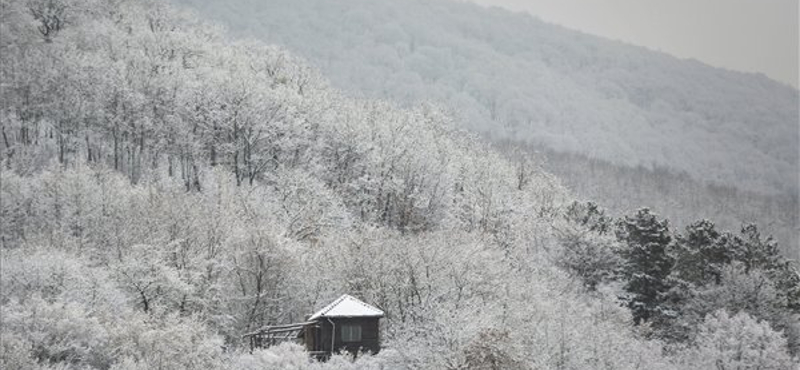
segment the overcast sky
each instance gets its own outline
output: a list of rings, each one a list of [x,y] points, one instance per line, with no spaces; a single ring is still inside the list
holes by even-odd
[[[499,6],[518,11],[526,11],[546,21],[582,31],[647,47],[684,58],[694,58],[711,65],[740,71],[760,72],[774,79],[798,87],[798,0],[471,0],[481,4]]]

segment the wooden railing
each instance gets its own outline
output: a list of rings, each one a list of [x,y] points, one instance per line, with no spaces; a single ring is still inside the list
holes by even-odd
[[[271,326],[267,326],[252,332],[243,335],[242,338],[249,338],[250,348],[251,351],[256,348],[264,348],[287,342],[294,342],[300,344],[304,344],[298,336],[308,325],[317,325],[317,322],[311,322],[295,323],[291,324]]]

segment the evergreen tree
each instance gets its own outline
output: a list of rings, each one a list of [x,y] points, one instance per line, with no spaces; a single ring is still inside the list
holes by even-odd
[[[586,288],[594,292],[599,284],[616,278],[620,265],[620,258],[616,250],[619,243],[609,231],[612,227],[612,218],[606,215],[604,210],[591,201],[584,203],[574,201],[567,208],[564,214],[567,224],[558,229],[558,240],[561,248],[557,261],[559,265],[582,280]]]
[[[787,307],[796,313],[800,313],[800,274],[795,263],[783,256],[777,243],[771,236],[763,238],[755,224],[750,224],[742,227],[741,232],[741,237],[737,236],[728,237],[725,248],[732,251],[733,259],[744,264],[746,274],[753,270],[763,270],[774,283],[786,300]]]
[[[770,236],[762,238],[760,232],[755,224],[750,224],[742,227],[741,232],[741,237],[735,236],[730,238],[730,247],[734,254],[735,259],[743,263],[747,272],[756,268],[762,269],[766,271],[780,269],[783,264],[784,258],[780,254],[778,246],[775,240]]]
[[[585,227],[590,231],[595,232],[602,235],[608,232],[613,224],[613,219],[607,215],[605,210],[592,201],[583,202],[573,201],[567,208],[563,217],[571,223]]]
[[[715,224],[707,220],[702,220],[686,226],[686,235],[678,236],[673,249],[676,261],[674,269],[677,278],[689,283],[699,286],[712,282],[719,284],[722,266],[730,263],[732,259],[731,251],[727,247],[727,239],[715,229]]]
[[[623,299],[632,312],[635,324],[639,324],[650,321],[665,312],[662,304],[665,300],[665,294],[671,286],[668,279],[675,261],[668,253],[668,248],[672,240],[667,220],[661,220],[646,208],[640,210],[633,216],[627,216],[619,222],[617,233],[619,240],[623,242],[620,254],[623,260],[622,275],[626,282],[624,288],[627,294]]]

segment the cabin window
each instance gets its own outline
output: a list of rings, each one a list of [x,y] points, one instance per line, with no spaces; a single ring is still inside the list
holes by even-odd
[[[341,331],[341,338],[343,342],[356,342],[361,341],[362,336],[361,335],[361,326],[353,324],[343,324]]]

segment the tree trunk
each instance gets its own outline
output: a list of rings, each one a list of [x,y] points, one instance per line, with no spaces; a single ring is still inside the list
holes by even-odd
[[[119,140],[117,127],[115,127],[112,132],[113,139],[114,143],[114,167],[115,171],[119,171]]]
[[[93,156],[92,149],[88,135],[87,133],[85,136],[86,147],[87,151],[87,163],[89,163],[93,162],[94,158]]]
[[[13,150],[12,150],[5,130],[5,126],[2,126],[2,135],[5,147],[5,149],[7,152],[7,158],[10,159],[13,157]]]

